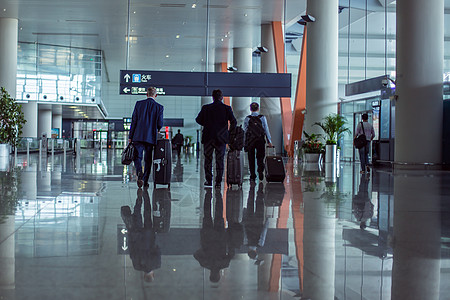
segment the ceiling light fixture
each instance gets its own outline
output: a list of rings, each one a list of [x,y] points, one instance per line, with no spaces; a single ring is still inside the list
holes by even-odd
[[[267,53],[268,51],[268,49],[267,48],[263,46],[260,46],[256,48],[262,53]]]
[[[176,38],[179,39],[180,37],[180,35],[176,35]]]
[[[164,57],[168,58],[171,56],[167,55]]]
[[[194,2],[194,5],[193,3],[191,7],[194,9],[196,8],[196,4]]]
[[[310,15],[302,15],[301,17],[304,21],[308,23],[311,22],[315,22],[315,17],[314,17]]]
[[[247,17],[248,15],[249,14],[245,13],[244,16]]]

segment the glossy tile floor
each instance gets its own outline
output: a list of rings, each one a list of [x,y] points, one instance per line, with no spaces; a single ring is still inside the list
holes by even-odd
[[[373,170],[370,174],[360,176],[358,164],[342,163],[336,168],[326,165],[320,170],[317,164],[296,164],[286,161],[287,177],[284,184],[258,182],[250,184],[247,174],[242,189],[203,189],[202,159],[193,154],[174,157],[171,187],[151,184],[148,190],[139,190],[132,174],[133,169],[120,165],[120,151],[106,151],[83,150],[80,156],[58,154],[41,160],[34,154],[29,158],[19,155],[16,162],[2,164],[1,180],[0,259],[0,299],[310,299],[314,300],[353,299],[450,299],[450,173],[433,171],[392,172],[386,169]],[[11,165],[19,166],[13,172]]]

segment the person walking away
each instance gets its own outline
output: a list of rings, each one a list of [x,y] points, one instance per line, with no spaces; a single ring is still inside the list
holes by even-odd
[[[224,171],[224,156],[229,137],[228,122],[230,122],[230,131],[236,127],[236,120],[230,106],[226,105],[222,102],[223,98],[222,90],[218,89],[212,92],[213,103],[204,105],[196,118],[196,122],[203,127],[202,138],[201,142],[204,144],[204,153],[205,159],[204,166],[206,182],[203,184],[207,187],[212,186],[212,181],[213,177],[212,172],[212,163],[213,153],[215,153],[216,160],[215,187],[220,188]]]
[[[365,146],[359,149],[359,154],[361,165],[361,169],[360,173],[363,174],[370,171],[368,164],[369,162],[369,157],[368,159],[370,148],[371,142],[374,138],[375,136],[375,132],[373,127],[368,121],[368,115],[369,114],[366,113],[362,114],[362,122],[360,122],[357,126],[357,128],[355,134],[355,138],[359,136],[360,135],[365,134],[367,142]]]
[[[180,157],[182,145],[184,141],[184,137],[181,133],[180,129],[178,129],[178,133],[172,138],[172,144],[176,146],[177,153],[178,157]]]
[[[132,142],[136,148],[137,154],[134,161],[137,177],[137,184],[140,189],[143,186],[148,187],[148,182],[150,174],[152,162],[152,153],[157,141],[157,135],[163,124],[163,106],[155,101],[157,95],[155,87],[149,87],[147,91],[147,99],[136,102],[133,112],[129,138],[129,142]],[[142,158],[145,161],[144,172],[142,170]],[[145,156],[143,157],[143,153],[145,150]]]
[[[269,147],[272,147],[270,131],[269,130],[267,121],[264,115],[259,114],[259,103],[253,102],[250,106],[251,114],[246,117],[244,121],[245,141],[245,145],[244,150],[248,153],[248,157],[250,174],[250,181],[256,181],[255,164],[255,157],[256,155],[257,169],[259,180],[264,180],[264,172],[265,144],[267,139]]]

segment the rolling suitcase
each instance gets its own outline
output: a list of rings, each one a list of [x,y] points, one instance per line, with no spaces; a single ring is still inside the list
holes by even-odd
[[[229,150],[227,156],[227,184],[229,189],[233,184],[237,184],[240,187],[242,187],[243,179],[243,155],[242,151],[236,150]]]
[[[154,185],[156,188],[156,184],[161,184],[166,185],[170,188],[171,177],[172,165],[172,151],[171,144],[170,140],[166,139],[158,139],[154,150],[153,165],[153,173]]]
[[[268,147],[266,153],[270,154],[265,157],[265,176],[267,181],[270,182],[283,182],[285,178],[285,170],[283,161],[281,156],[277,156],[275,152],[275,148],[273,147]]]

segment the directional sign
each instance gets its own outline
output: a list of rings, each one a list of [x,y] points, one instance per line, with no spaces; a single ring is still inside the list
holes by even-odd
[[[189,72],[155,71],[120,70],[120,94],[131,95],[145,95],[148,87],[153,86],[157,88],[157,93],[161,95],[202,96],[211,96],[213,89],[221,89],[225,96],[246,97],[291,97],[291,74],[263,73],[236,73],[214,72]]]

